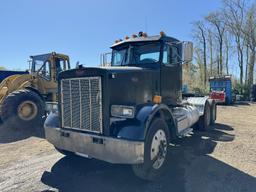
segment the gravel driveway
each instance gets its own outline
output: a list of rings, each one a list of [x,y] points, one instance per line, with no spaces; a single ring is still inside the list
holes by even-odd
[[[52,145],[43,139],[26,133],[22,135],[8,130],[2,126],[0,129],[0,192],[27,191],[93,191],[125,192],[136,191],[155,192],[170,191],[189,192],[208,191],[212,192],[223,191],[231,192],[240,191],[256,192],[256,104],[243,103],[232,106],[218,106],[218,114],[217,123],[212,130],[206,133],[202,132],[196,132],[192,135],[184,139],[180,140],[178,145],[171,147],[171,159],[169,167],[165,175],[156,182],[147,182],[137,179],[133,174],[130,166],[118,165],[114,165],[94,160],[90,160],[79,157],[71,158],[65,157],[55,151]]]

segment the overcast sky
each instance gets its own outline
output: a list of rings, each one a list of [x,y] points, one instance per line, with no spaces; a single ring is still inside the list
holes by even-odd
[[[191,23],[201,18],[210,12],[220,7],[220,0],[171,0],[167,1],[161,0],[129,0],[125,1],[119,0],[104,0],[106,1],[93,0],[89,1],[84,0],[0,0],[0,65],[8,69],[27,69],[28,65],[27,61],[30,55],[42,54],[54,51],[70,55],[72,65],[75,66],[76,60],[88,66],[97,66],[100,62],[100,53],[107,52],[116,39],[124,37],[140,31],[145,31],[150,35],[158,34],[162,30],[168,34],[181,40],[191,40]]]

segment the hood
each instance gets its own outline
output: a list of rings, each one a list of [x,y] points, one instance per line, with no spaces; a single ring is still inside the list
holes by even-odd
[[[75,69],[64,71],[59,74],[59,80],[69,78],[75,78],[97,76],[102,76],[103,93],[104,100],[110,105],[114,104],[119,105],[137,105],[145,103],[152,102],[153,95],[154,95],[160,92],[159,71],[154,69],[135,67],[122,66],[120,67],[100,67],[96,68],[92,67],[86,68]]]

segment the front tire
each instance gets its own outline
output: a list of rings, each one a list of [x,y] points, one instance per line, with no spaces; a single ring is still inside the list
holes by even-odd
[[[135,175],[144,180],[148,180],[150,181],[154,180],[160,176],[161,175],[162,175],[165,170],[167,165],[169,152],[168,147],[170,139],[170,134],[169,129],[167,123],[163,120],[164,119],[158,118],[154,120],[153,121],[150,126],[148,132],[146,136],[144,150],[144,163],[140,164],[132,165],[133,170],[135,174]]]
[[[11,93],[6,97],[2,105],[1,112],[1,116],[4,123],[6,123],[13,128],[17,129],[18,128],[27,128],[25,129],[31,128],[34,126],[38,126],[42,124],[42,118],[44,114],[45,109],[45,105],[42,99],[38,94],[33,91],[24,89],[25,90],[18,90]]]

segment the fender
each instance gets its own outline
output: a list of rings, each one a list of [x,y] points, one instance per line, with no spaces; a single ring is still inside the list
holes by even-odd
[[[45,99],[40,92],[36,89],[30,86],[28,86],[24,88],[32,91],[33,91],[39,95],[44,102],[45,100]]]
[[[117,125],[122,127],[120,128],[119,126],[119,131],[117,135],[118,138],[128,139],[129,140],[144,141],[149,128],[152,121],[155,117],[159,117],[164,118],[167,122],[170,129],[171,136],[174,137],[177,135],[177,129],[176,122],[169,107],[164,104],[156,104],[154,106],[153,104],[144,106],[136,113],[136,117],[132,120],[126,120],[126,123],[123,123],[123,127],[122,124]]]

